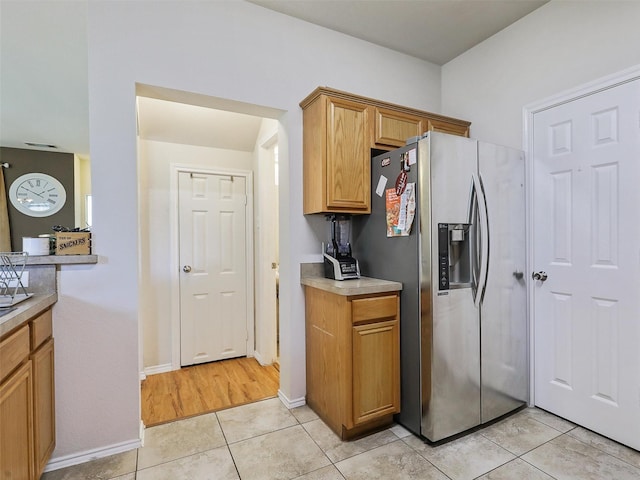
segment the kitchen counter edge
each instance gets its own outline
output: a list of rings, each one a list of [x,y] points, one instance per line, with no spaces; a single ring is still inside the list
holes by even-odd
[[[362,277],[358,279],[354,279],[339,281],[317,276],[302,276],[300,282],[303,285],[322,290],[339,295],[348,296],[364,295],[399,291],[403,288],[402,283],[397,282],[366,277]]]
[[[98,263],[98,256],[94,254],[88,255],[54,255],[28,256],[26,264],[29,265],[61,265],[84,264],[94,264]]]
[[[14,330],[57,302],[57,293],[50,293],[46,294],[36,294],[14,306],[17,308],[5,316],[0,318],[0,338]]]

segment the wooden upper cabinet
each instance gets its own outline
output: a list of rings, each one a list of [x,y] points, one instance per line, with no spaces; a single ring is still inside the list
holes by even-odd
[[[405,145],[408,138],[418,136],[430,130],[465,136],[469,134],[469,122],[396,105],[320,86],[300,103],[303,110],[303,214],[322,213],[370,214],[371,187],[370,171],[371,149],[391,150]]]
[[[326,171],[327,183],[326,187],[327,195],[327,207],[344,211],[370,212],[370,146],[368,141],[369,125],[369,108],[365,105],[340,99],[327,97],[327,152]]]
[[[305,214],[326,212],[347,213],[370,213],[370,112],[367,105],[326,95],[316,96],[303,110],[303,170],[304,184],[303,201]]]
[[[427,123],[426,118],[385,108],[375,107],[375,135],[374,142],[377,148],[385,149],[389,147],[397,148],[405,145],[407,139],[420,135],[427,130]]]

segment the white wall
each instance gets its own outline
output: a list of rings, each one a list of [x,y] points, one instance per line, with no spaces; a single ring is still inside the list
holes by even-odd
[[[60,298],[55,310],[57,405],[57,444],[53,460],[72,460],[83,453],[130,446],[138,437],[139,417],[139,322],[141,318],[138,275],[141,260],[138,254],[138,175],[136,145],[136,82],[192,92],[277,108],[287,112],[278,121],[281,165],[280,246],[288,254],[281,259],[281,393],[290,400],[301,400],[305,395],[304,303],[299,281],[299,262],[319,261],[317,231],[324,231],[324,219],[306,219],[302,214],[302,116],[298,103],[317,86],[323,85],[440,113],[440,67],[272,12],[241,0],[204,2],[116,2],[95,0],[88,3],[90,136],[94,217],[93,235],[95,251],[100,257],[99,264],[91,267],[65,267],[61,273]]]
[[[252,153],[146,140],[139,140],[139,178],[145,181],[140,183],[140,296],[139,320],[142,325],[143,368],[162,366],[172,363],[172,335],[171,326],[172,302],[172,279],[175,275],[171,271],[172,262],[170,213],[174,207],[170,202],[170,183],[176,180],[171,176],[171,165],[176,164],[202,167],[252,171]]]
[[[557,93],[625,69],[640,63],[640,2],[634,1],[552,1],[442,67],[442,105],[447,114],[472,121],[471,134],[475,138],[522,149],[522,110],[524,106],[544,99]]]

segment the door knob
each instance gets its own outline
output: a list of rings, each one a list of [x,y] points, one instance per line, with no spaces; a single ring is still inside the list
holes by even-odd
[[[184,266],[183,267],[183,272],[187,273],[191,272],[192,268],[190,265],[186,265]]]
[[[541,271],[539,272],[535,272],[532,274],[532,278],[535,280],[540,280],[538,281],[545,282],[543,281],[547,280],[548,276],[545,271]]]

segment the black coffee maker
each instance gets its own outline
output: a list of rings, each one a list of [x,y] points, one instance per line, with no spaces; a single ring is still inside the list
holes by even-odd
[[[351,218],[349,215],[331,215],[326,218],[331,221],[331,241],[323,248],[324,266],[325,277],[331,279],[339,280],[356,279],[360,278],[360,273],[358,261],[352,257],[351,246],[349,240],[350,236]]]

